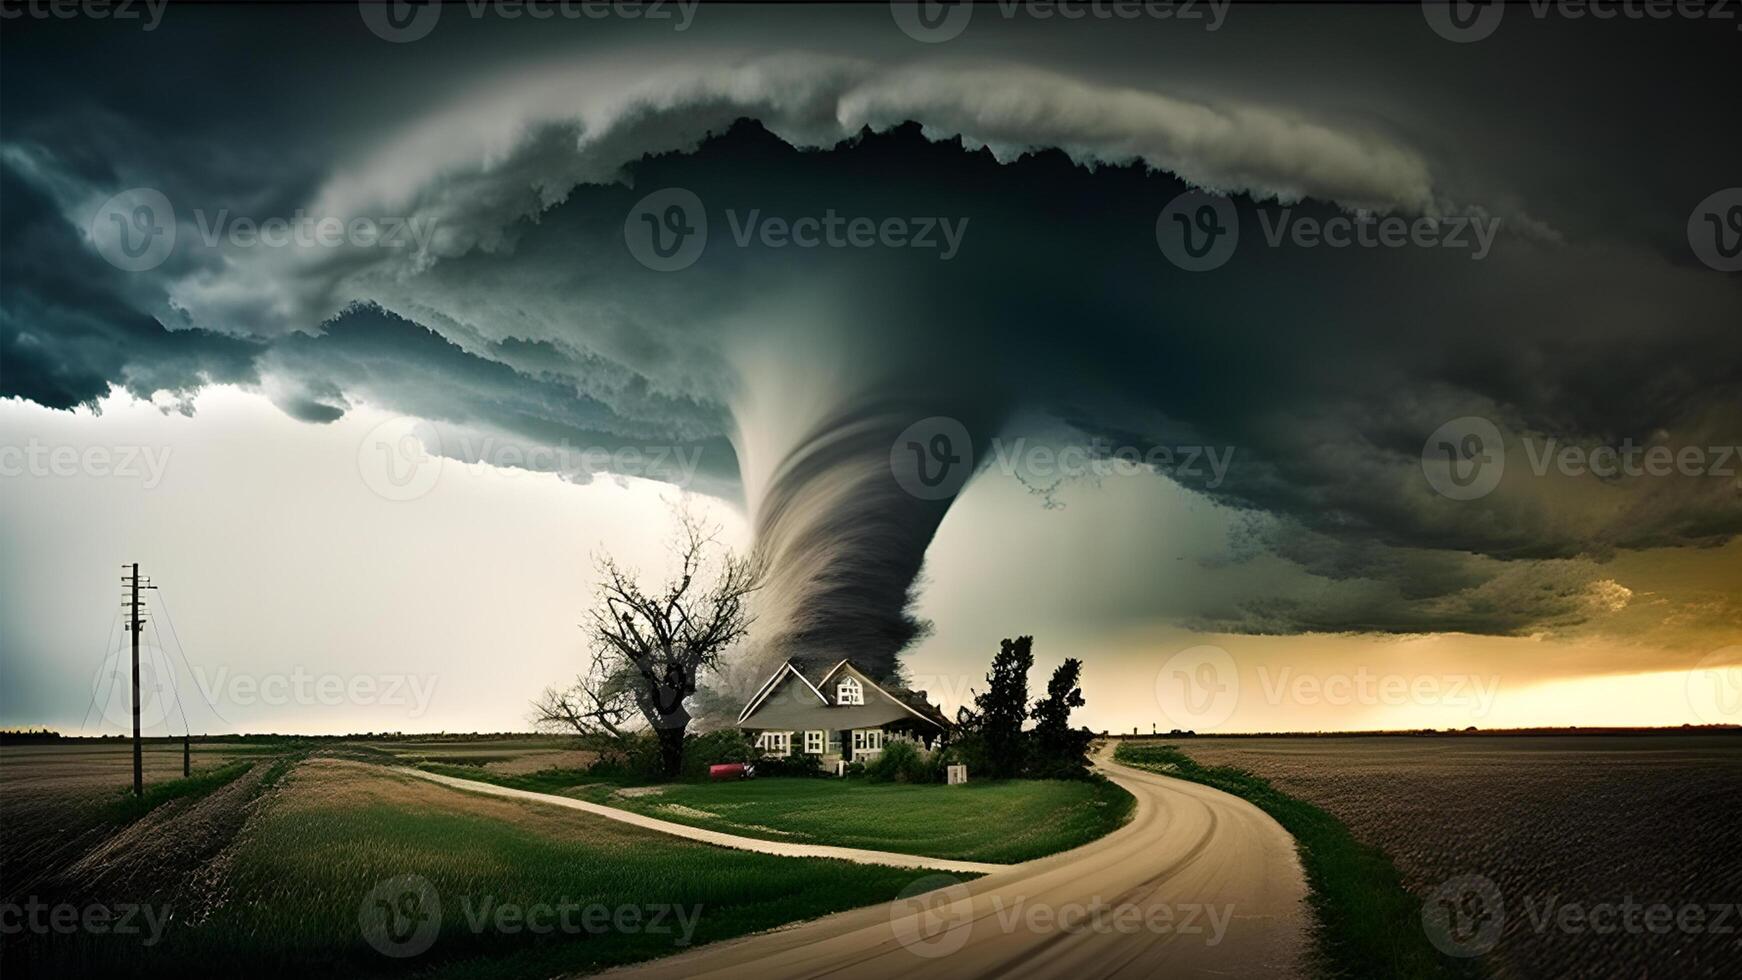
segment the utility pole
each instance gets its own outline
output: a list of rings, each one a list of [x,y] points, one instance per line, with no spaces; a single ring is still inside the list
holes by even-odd
[[[191,776],[191,734],[184,731],[184,755],[183,762],[184,778]]]
[[[122,576],[123,585],[128,588],[128,598],[124,604],[128,611],[127,629],[131,634],[131,673],[133,748],[133,789],[136,797],[142,796],[143,788],[139,657],[140,635],[144,620],[139,593],[141,588],[153,588],[148,579],[142,583],[137,562],[122,567],[131,569],[131,574]]]

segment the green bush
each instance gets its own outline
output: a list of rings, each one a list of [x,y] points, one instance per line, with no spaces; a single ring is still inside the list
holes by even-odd
[[[661,773],[659,745],[655,736],[650,732],[640,732],[601,745],[599,758],[588,766],[588,773],[595,777],[611,779],[646,780],[659,778]]]
[[[912,743],[903,741],[891,741],[869,762],[865,764],[865,775],[869,782],[925,783],[939,781],[941,770],[936,763],[936,753],[927,752]]]
[[[823,768],[820,757],[808,754],[799,754],[790,757],[782,758],[768,758],[757,760],[754,764],[754,773],[757,778],[766,777],[778,778],[787,777],[817,777],[828,775]]]
[[[734,729],[726,729],[687,737],[684,751],[683,774],[686,778],[707,778],[710,765],[757,762],[759,754],[752,742],[744,732]]]
[[[659,743],[653,732],[639,732],[622,739],[614,740],[600,747],[601,756],[587,768],[590,775],[601,778],[665,782]],[[744,732],[733,729],[686,735],[682,767],[679,778],[685,780],[706,779],[710,765],[756,761],[759,754]]]

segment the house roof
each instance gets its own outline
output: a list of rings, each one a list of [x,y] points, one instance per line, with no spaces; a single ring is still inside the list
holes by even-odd
[[[749,728],[843,728],[876,727],[906,720],[923,722],[941,730],[951,726],[940,710],[926,701],[922,695],[900,687],[879,682],[847,660],[840,661],[814,681],[789,659],[761,686],[739,715],[738,726]],[[837,705],[827,693],[842,674],[851,674],[867,688],[864,705]]]
[[[936,706],[927,701],[923,693],[894,685],[875,681],[848,660],[842,659],[815,684],[817,688],[826,689],[832,679],[844,670],[855,675],[895,701],[912,714],[941,728],[951,727],[951,723]]]
[[[782,680],[788,676],[795,677],[805,685],[823,705],[831,704],[816,685],[812,684],[794,664],[789,658],[763,685],[742,711],[738,720],[742,722],[759,708],[779,687]]]

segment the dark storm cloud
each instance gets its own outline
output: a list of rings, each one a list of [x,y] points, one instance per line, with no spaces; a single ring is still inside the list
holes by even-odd
[[[48,200],[0,159],[0,200],[5,204],[0,229],[0,395],[22,397],[53,408],[68,408],[100,398],[113,383],[147,399],[154,391],[187,392],[208,383],[255,381],[254,358],[262,346],[254,341],[197,330],[172,330],[135,306],[128,295],[126,277],[92,253]]]
[[[1717,445],[1742,441],[1742,309],[1735,280],[1691,263],[1682,229],[1692,204],[1721,185],[1706,161],[1732,149],[1722,131],[1662,133],[1694,161],[1682,172],[1592,134],[1665,125],[1636,94],[1616,94],[1609,117],[1579,105],[1548,121],[1557,94],[1480,77],[1456,100],[1440,91],[1453,47],[1372,21],[1325,44],[1357,47],[1396,32],[1353,79],[1267,67],[1264,55],[1301,54],[1281,11],[1221,68],[1200,53],[1150,68],[1137,52],[1072,62],[1070,42],[984,63],[948,57],[893,66],[873,42],[774,55],[706,51],[565,61],[456,93],[324,154],[303,149],[274,159],[274,189],[250,188],[235,160],[201,160],[192,139],[153,142],[144,156],[31,116],[6,136],[8,182],[28,176],[38,211],[19,224],[8,193],[7,233],[75,221],[85,200],[131,182],[172,181],[179,198],[250,211],[423,218],[435,232],[425,248],[294,254],[218,249],[182,256],[95,303],[39,268],[6,277],[7,391],[59,406],[93,397],[105,383],[256,381],[296,418],[329,421],[360,400],[537,444],[665,440],[702,448],[718,484],[738,478],[761,544],[776,558],[760,631],[768,656],[846,652],[884,664],[922,628],[907,612],[910,587],[947,504],[912,498],[889,480],[889,447],[907,424],[938,414],[961,420],[982,445],[1035,409],[1120,446],[1232,445],[1238,454],[1225,479],[1176,478],[1219,502],[1260,517],[1240,559],[1282,558],[1306,583],[1198,624],[1254,632],[1459,630],[1511,634],[1574,626],[1627,599],[1602,568],[1621,549],[1715,545],[1742,531],[1735,486],[1723,480],[1594,481],[1531,473],[1524,443]],[[1328,220],[1359,209],[1500,221],[1491,249],[1265,247],[1266,229],[1286,220]],[[952,258],[918,249],[800,249],[732,240],[750,215],[790,218],[839,215],[947,219],[967,229]],[[1469,414],[1491,419],[1508,438],[1507,476],[1495,494],[1467,502],[1436,496],[1421,475],[1423,441],[1443,422]],[[698,262],[679,273],[650,272],[623,248],[623,221],[639,197],[662,186],[690,189],[707,207],[711,241]],[[1223,269],[1191,274],[1168,264],[1155,245],[1155,216],[1179,193],[1201,185],[1233,194],[1243,245]],[[1568,71],[1595,55],[1561,39],[1541,40]],[[1694,85],[1665,118],[1695,118],[1712,93]],[[90,251],[63,229],[57,252],[90,266]],[[1621,65],[1610,76],[1657,85],[1641,65]]]

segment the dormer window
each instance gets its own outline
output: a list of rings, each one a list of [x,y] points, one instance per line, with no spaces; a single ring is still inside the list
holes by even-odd
[[[837,686],[837,705],[864,705],[863,689],[861,684],[856,678],[844,677]]]

